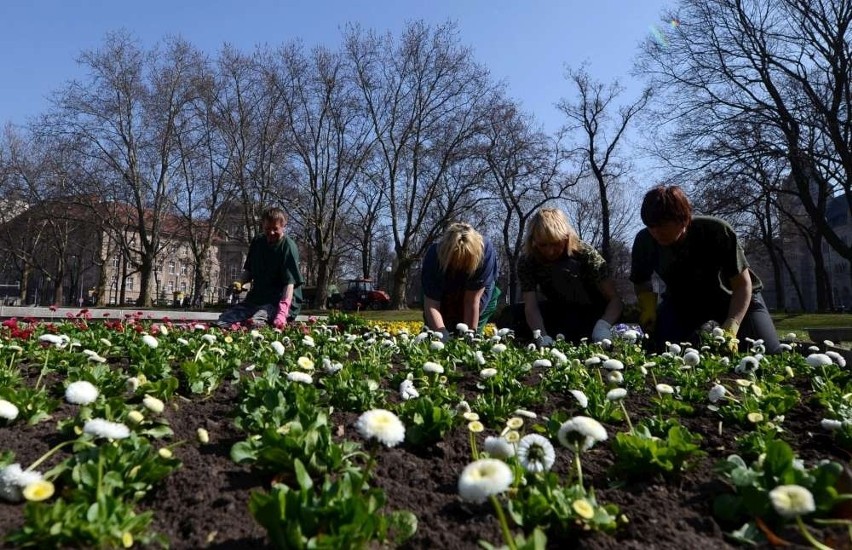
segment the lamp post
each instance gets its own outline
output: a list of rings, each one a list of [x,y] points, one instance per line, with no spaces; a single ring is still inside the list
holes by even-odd
[[[385,269],[386,277],[386,285],[385,285],[388,292],[390,295],[391,285],[391,274],[393,270],[392,266],[388,265]]]

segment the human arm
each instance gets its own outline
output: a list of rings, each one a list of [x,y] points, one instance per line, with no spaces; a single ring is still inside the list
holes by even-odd
[[[279,301],[277,314],[273,322],[273,326],[280,329],[286,326],[289,313],[292,302],[294,287],[292,283],[286,285],[281,300]]]
[[[647,331],[652,331],[655,327],[657,316],[657,296],[653,289],[650,280],[645,282],[634,283],[634,288],[637,298],[640,312],[639,323],[642,328]]]
[[[727,318],[721,327],[736,337],[740,325],[747,312],[751,301],[752,293],[752,282],[747,268],[741,272],[728,280],[732,291]]]
[[[614,281],[610,278],[606,278],[598,283],[598,289],[607,301],[607,304],[602,316],[597,322],[594,327],[591,336],[593,341],[600,341],[610,336],[612,325],[620,316],[623,308],[623,304],[616,290]]]
[[[482,295],[484,294],[485,288],[478,289],[465,291],[463,297],[463,321],[471,330],[475,330],[478,328],[478,324],[480,313],[480,303]]]
[[[449,336],[449,332],[445,325],[443,317],[440,311],[440,301],[424,296],[424,316],[427,327],[431,330],[441,332],[444,337],[445,338]]]

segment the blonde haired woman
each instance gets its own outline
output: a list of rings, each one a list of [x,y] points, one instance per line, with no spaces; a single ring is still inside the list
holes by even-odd
[[[442,332],[445,338],[458,323],[463,323],[480,332],[494,311],[500,292],[496,285],[498,271],[496,255],[492,244],[469,224],[457,222],[449,226],[438,243],[429,246],[422,265],[422,282],[424,294],[424,321],[430,329]]]
[[[622,302],[616,291],[605,260],[594,248],[580,240],[563,211],[555,208],[541,208],[529,221],[524,244],[524,254],[519,258],[517,271],[524,303],[512,307],[513,327],[520,336],[531,336],[535,330],[541,331],[540,342],[543,346],[553,344],[552,336],[561,333],[569,340],[576,343],[583,337],[591,337],[595,342],[609,337],[611,326],[621,314]],[[547,300],[539,302],[539,293]],[[526,324],[516,321],[522,316]]]

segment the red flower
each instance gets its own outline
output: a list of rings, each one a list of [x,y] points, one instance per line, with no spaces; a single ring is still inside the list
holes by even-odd
[[[53,304],[49,306],[50,311],[54,312],[57,311],[57,306],[54,304]]]

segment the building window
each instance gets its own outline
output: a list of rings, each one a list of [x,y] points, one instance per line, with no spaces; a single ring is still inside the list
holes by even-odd
[[[180,274],[183,275],[187,275],[188,271],[188,264],[182,262],[180,265]]]
[[[125,280],[126,284],[126,290],[133,291],[134,289],[134,277],[132,276],[127,276]]]
[[[240,270],[238,265],[234,264],[233,263],[230,267],[229,274],[229,278],[235,280],[238,278],[241,273],[241,270]]]
[[[184,281],[180,283],[180,291],[185,294],[186,294],[187,290],[187,283],[188,282]]]
[[[175,262],[174,261],[170,261],[168,265],[168,273],[173,275],[174,274],[176,273],[175,264]]]
[[[170,280],[167,287],[169,293],[173,293],[175,288],[175,284],[174,280]]]
[[[113,257],[112,262],[113,267],[116,268],[119,266],[120,259],[118,255],[117,255]]]

